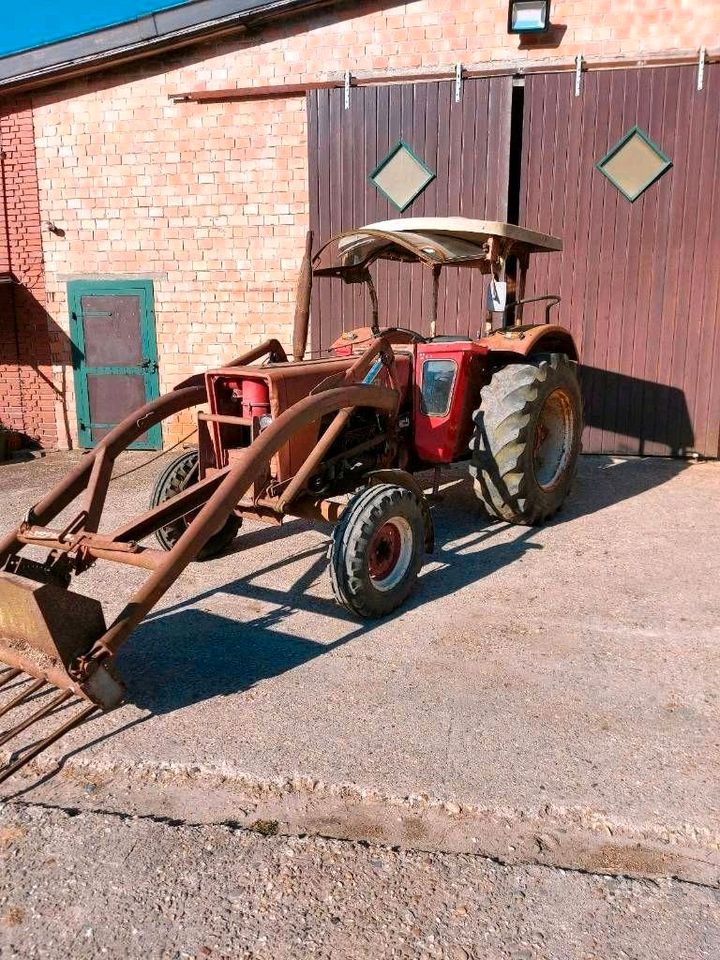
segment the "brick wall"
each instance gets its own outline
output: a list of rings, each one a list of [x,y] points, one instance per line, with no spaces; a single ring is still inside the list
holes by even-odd
[[[34,96],[37,159],[42,216],[65,229],[65,237],[44,234],[48,308],[57,327],[67,331],[66,280],[76,275],[143,275],[154,279],[162,390],[188,373],[215,364],[267,336],[276,335],[289,345],[293,289],[308,218],[306,102],[301,97],[250,103],[172,104],[167,94],[199,88],[294,82],[336,76],[348,68],[355,74],[450,67],[458,60],[469,67],[542,60],[550,64],[582,53],[587,59],[651,54],[655,51],[691,50],[716,42],[720,20],[718,0],[552,0],[552,23],[559,25],[549,46],[543,41],[524,43],[506,32],[507,0],[431,0],[392,6],[379,1],[348,5],[342,18],[328,10],[299,22],[290,21],[259,36],[210,45],[173,60],[165,59]],[[75,420],[68,374],[69,354],[60,337],[52,345],[57,390],[67,390],[71,425]],[[179,439],[188,425],[179,421],[166,430],[166,443]]]
[[[19,284],[3,285],[0,291],[0,421],[46,447],[56,446],[56,394],[50,354],[50,320],[46,311],[40,217],[32,112],[28,103],[5,101],[0,108],[0,271],[12,271]]]

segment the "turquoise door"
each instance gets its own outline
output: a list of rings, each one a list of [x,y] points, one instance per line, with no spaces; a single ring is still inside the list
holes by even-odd
[[[68,284],[68,292],[79,444],[83,447],[92,447],[131,412],[159,395],[157,347],[154,322],[152,281],[119,280],[115,281],[73,281]],[[162,444],[161,426],[152,427],[131,446],[136,449],[160,449]]]

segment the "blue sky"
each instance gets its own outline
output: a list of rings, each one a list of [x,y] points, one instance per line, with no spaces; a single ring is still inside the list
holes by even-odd
[[[4,0],[11,8],[4,10],[3,25],[0,34],[0,57],[23,50],[39,46],[115,24],[131,20],[155,11],[181,5],[183,0],[93,0],[30,0],[27,7]]]

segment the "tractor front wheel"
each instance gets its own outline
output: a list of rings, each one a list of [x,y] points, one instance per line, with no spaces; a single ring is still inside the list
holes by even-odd
[[[417,495],[410,489],[395,484],[376,484],[360,491],[352,498],[333,530],[330,551],[330,568],[333,591],[338,602],[360,617],[375,618],[387,614],[401,605],[414,588],[423,559],[425,534],[425,518]]]
[[[563,354],[538,354],[524,363],[510,364],[494,372],[489,383],[481,390],[481,407],[474,413],[475,432],[471,442],[471,473],[476,493],[490,516],[518,524],[533,525],[541,523],[557,511],[568,494],[574,477],[581,445],[582,421],[582,403],[575,364]]]
[[[184,491],[198,481],[198,451],[190,450],[179,455],[171,461],[156,482],[150,505],[153,508]],[[224,551],[237,535],[241,522],[239,518],[230,516],[223,527],[210,538],[198,554],[196,559],[201,560],[211,559]],[[174,521],[159,529],[155,535],[162,548],[168,551],[172,549],[185,531],[191,521],[192,516],[186,516]]]

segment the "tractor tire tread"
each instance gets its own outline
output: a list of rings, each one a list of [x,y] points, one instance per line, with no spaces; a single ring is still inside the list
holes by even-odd
[[[574,365],[565,354],[554,353],[533,355],[525,362],[511,363],[495,371],[490,380],[481,390],[481,405],[473,414],[475,431],[469,445],[471,455],[470,470],[475,492],[489,516],[517,524],[534,525],[543,522],[558,510],[566,496],[575,474],[582,427],[582,403]],[[557,386],[562,385],[571,396],[574,409],[574,427],[573,444],[566,471],[552,493],[544,492],[535,481],[530,447],[534,434],[534,423],[544,399]]]
[[[330,578],[334,595],[338,603],[363,618],[377,618],[390,612],[402,603],[413,589],[423,556],[424,520],[421,506],[416,495],[407,487],[391,484],[373,484],[355,494],[333,529],[329,549]],[[414,554],[407,574],[397,588],[386,593],[369,592],[366,562],[366,552],[381,520],[403,513],[413,528]]]
[[[184,491],[187,487],[187,482],[197,465],[198,459],[198,450],[188,450],[174,458],[160,475],[155,485],[150,504],[152,508]],[[222,553],[236,537],[241,524],[239,519],[231,515],[224,526],[209,538],[195,559],[202,561],[211,559]],[[182,518],[168,524],[156,531],[155,536],[162,548],[167,551],[172,549],[187,528],[187,522]]]

